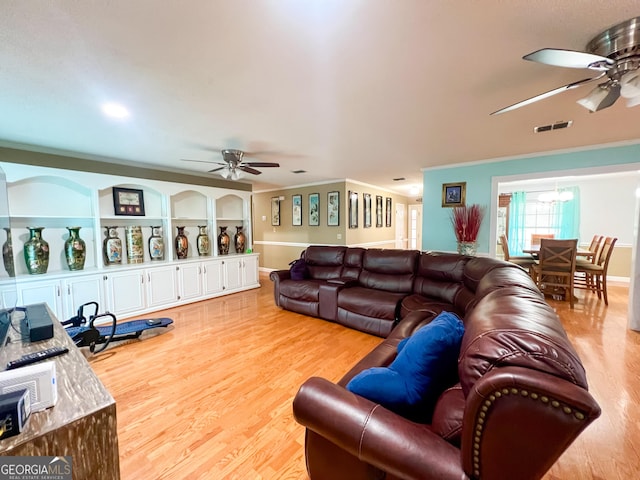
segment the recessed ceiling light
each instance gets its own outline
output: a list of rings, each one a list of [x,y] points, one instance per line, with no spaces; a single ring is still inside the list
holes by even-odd
[[[102,105],[102,110],[104,114],[112,118],[122,119],[127,118],[131,115],[130,114],[127,108],[120,104],[114,103],[106,103]]]
[[[420,191],[418,187],[414,186],[415,187],[411,187],[409,191],[410,195],[417,195],[419,192]]]

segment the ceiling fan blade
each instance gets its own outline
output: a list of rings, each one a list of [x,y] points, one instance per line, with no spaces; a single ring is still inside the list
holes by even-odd
[[[580,68],[584,69],[588,68],[596,70],[606,71],[616,62],[609,58],[584,52],[560,49],[546,48],[531,53],[523,57],[524,60],[532,61],[548,65],[570,68]]]
[[[279,167],[281,166],[277,163],[271,162],[243,162],[242,164],[243,166],[258,167]]]
[[[238,166],[237,168],[243,171],[254,175],[258,175],[262,173],[260,171],[250,167],[245,164]]]
[[[208,171],[208,173],[214,173],[224,169],[227,168],[226,165],[225,167],[221,167],[213,169]]]
[[[190,159],[179,159],[182,161],[195,162],[199,163],[218,164],[222,164],[221,162],[211,161],[198,160]]]
[[[490,115],[495,115],[505,113],[530,104],[563,92],[569,90],[576,88],[590,82],[595,81],[603,77],[607,72],[603,72],[596,77],[585,79],[568,84],[538,95],[517,103],[491,113]]]

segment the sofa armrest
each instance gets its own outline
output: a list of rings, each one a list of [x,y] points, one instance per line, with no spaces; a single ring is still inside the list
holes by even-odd
[[[359,459],[403,479],[457,479],[466,478],[462,469],[460,451],[430,430],[429,426],[412,422],[374,403],[322,378],[314,377],[306,381],[301,387],[294,400],[293,407],[295,418],[302,425],[333,443]]]
[[[467,397],[462,430],[462,462],[466,470],[481,478],[509,478],[528,479],[541,478],[568,446],[588,425],[600,415],[600,407],[586,389],[555,376],[531,369],[519,367],[502,367],[487,373],[474,384]],[[504,455],[506,448],[510,454]]]
[[[269,276],[270,280],[274,282],[274,286],[273,290],[274,294],[274,298],[276,306],[280,306],[279,299],[279,293],[280,281],[290,279],[290,270],[275,270],[270,272]]]

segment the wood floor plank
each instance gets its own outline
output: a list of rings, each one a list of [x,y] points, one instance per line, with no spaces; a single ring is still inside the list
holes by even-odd
[[[304,430],[293,418],[291,403],[301,383],[310,376],[321,376],[336,382],[355,363],[379,343],[381,339],[324,321],[281,310],[274,305],[272,286],[266,275],[261,275],[262,288],[160,312],[156,315],[174,318],[174,326],[165,332],[110,349],[92,358],[90,364],[116,399],[122,479],[187,479],[305,480]],[[626,329],[628,290],[626,286],[610,286],[609,308],[587,291],[580,291],[574,311],[562,302],[549,301],[558,311],[568,333],[586,368],[591,391],[603,408],[603,415],[582,434],[546,475],[545,480],[630,479],[640,471],[640,334]]]

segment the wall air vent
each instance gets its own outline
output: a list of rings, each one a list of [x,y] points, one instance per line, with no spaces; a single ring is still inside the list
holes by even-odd
[[[567,128],[571,126],[573,122],[571,121],[560,121],[553,124],[546,125],[542,126],[534,127],[534,133],[538,133]]]

